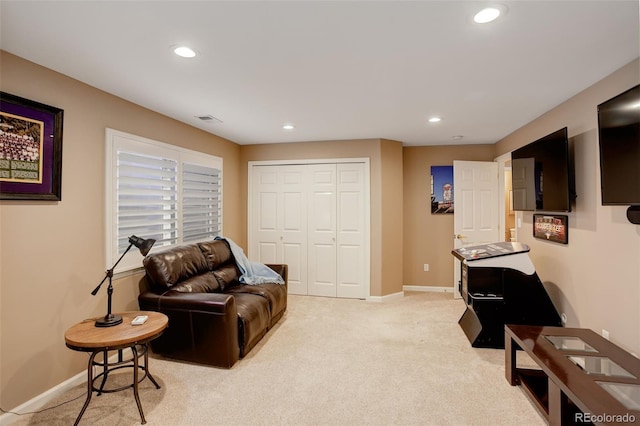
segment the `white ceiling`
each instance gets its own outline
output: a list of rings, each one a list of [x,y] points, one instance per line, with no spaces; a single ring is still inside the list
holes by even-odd
[[[488,3],[483,1],[194,1],[0,1],[0,48],[128,100],[240,144],[371,138],[386,138],[403,142],[405,146],[422,145],[494,143],[639,56],[639,1],[503,1],[509,12],[499,20],[482,26],[471,21],[474,13]],[[185,43],[200,52],[194,60],[175,57],[169,46]],[[199,115],[212,115],[223,122],[210,125],[194,118]],[[441,123],[429,124],[426,119],[434,114],[442,117]],[[296,125],[292,132],[281,129],[286,121]],[[452,140],[454,135],[464,135],[462,140]]]

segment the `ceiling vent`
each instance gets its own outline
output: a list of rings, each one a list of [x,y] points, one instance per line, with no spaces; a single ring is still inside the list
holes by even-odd
[[[204,122],[211,124],[217,124],[222,123],[222,120],[221,120],[210,115],[201,115],[195,117],[197,118]]]

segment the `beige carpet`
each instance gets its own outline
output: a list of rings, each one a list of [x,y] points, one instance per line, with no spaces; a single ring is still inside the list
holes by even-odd
[[[141,385],[141,402],[149,425],[541,425],[545,424],[518,387],[510,387],[504,376],[504,350],[472,348],[457,323],[464,309],[462,300],[453,300],[450,293],[409,293],[403,298],[381,303],[352,300],[290,296],[288,313],[248,356],[228,371],[152,357],[149,370],[163,387],[157,391],[147,379]],[[93,397],[80,425],[135,425],[141,423],[131,390]],[[77,386],[51,403],[53,405],[80,396],[77,400],[48,411],[21,417],[15,425],[72,425],[84,401],[86,386]]]

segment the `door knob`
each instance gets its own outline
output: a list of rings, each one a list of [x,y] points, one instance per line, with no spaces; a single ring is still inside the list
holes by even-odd
[[[461,234],[454,234],[454,239],[462,239],[467,238],[467,237]]]

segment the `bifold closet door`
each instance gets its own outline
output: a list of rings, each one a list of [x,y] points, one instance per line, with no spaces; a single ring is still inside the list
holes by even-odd
[[[367,252],[365,246],[367,231],[366,227],[365,196],[365,163],[346,163],[337,165],[337,213],[336,224],[337,258],[336,274],[337,297],[344,298],[365,298],[367,294],[366,268],[368,263],[365,257]]]
[[[310,178],[308,212],[308,295],[347,298],[366,298],[365,265],[365,207],[364,190],[365,168],[363,163],[340,163],[336,164],[316,165],[310,166]]]
[[[253,256],[257,255],[257,260],[263,263],[284,263],[288,265],[288,285],[289,293],[307,295],[307,183],[305,166],[295,165],[290,166],[266,166],[253,168],[252,213],[253,233],[251,245]]]
[[[337,214],[336,207],[336,193],[337,189],[336,178],[336,164],[319,164],[307,166],[309,175],[308,210],[308,294],[314,296],[337,297],[337,282],[336,221]]]
[[[365,246],[366,229],[365,194],[365,163],[331,163],[298,165],[254,166],[252,176],[251,240],[250,244],[252,256],[262,263],[287,263],[289,267],[289,294],[350,298],[364,298],[367,294]]]

